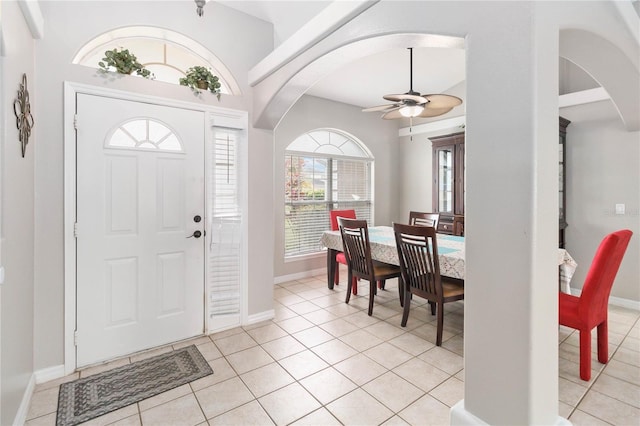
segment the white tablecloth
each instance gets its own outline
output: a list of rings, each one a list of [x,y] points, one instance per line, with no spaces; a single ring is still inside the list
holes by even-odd
[[[464,237],[441,234],[437,234],[437,241],[441,274],[452,278],[465,279],[465,254]],[[372,258],[379,261],[395,265],[399,264],[393,228],[386,226],[369,227],[369,233]],[[558,263],[560,270],[560,283],[562,292],[570,293],[570,281],[578,265],[565,249],[558,249]],[[339,231],[325,231],[321,238],[321,244],[325,247],[339,251],[343,251],[341,235]]]

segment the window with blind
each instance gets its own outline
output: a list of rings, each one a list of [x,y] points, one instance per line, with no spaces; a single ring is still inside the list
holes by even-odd
[[[208,263],[209,299],[209,314],[211,319],[215,319],[216,326],[220,327],[225,323],[233,324],[239,319],[241,294],[241,265],[242,217],[239,180],[240,172],[238,165],[238,131],[214,127],[214,143],[208,149],[209,160],[208,175],[208,214],[210,235],[208,235],[209,251]]]
[[[371,220],[372,169],[373,159],[364,145],[352,137],[334,130],[316,130],[300,136],[287,147],[285,155],[285,257],[290,257],[319,252],[323,249],[319,242],[323,231],[330,229],[329,211],[336,209],[355,209],[357,218]]]

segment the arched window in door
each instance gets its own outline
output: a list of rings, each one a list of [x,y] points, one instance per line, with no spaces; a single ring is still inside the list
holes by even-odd
[[[105,148],[126,149],[133,149],[151,151],[178,152],[184,152],[182,143],[174,132],[165,124],[153,119],[147,118],[137,118],[123,123],[111,131],[105,142]]]

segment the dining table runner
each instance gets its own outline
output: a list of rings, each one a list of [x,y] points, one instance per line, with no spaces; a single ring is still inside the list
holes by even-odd
[[[465,250],[464,237],[442,234],[436,234],[441,275],[464,280],[465,274]],[[374,226],[368,228],[371,250],[371,255],[374,260],[399,266],[398,256],[393,228],[388,226]],[[577,263],[565,249],[558,249],[558,258],[560,286],[562,291],[570,294],[570,281],[577,267]],[[320,244],[327,248],[339,251],[343,250],[340,231],[325,231],[321,238]]]

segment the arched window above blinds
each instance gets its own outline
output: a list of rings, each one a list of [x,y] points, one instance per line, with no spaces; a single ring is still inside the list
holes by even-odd
[[[305,152],[323,155],[366,158],[372,159],[371,155],[361,142],[357,141],[353,136],[341,132],[325,129],[319,129],[303,134],[290,143],[286,150],[288,152]]]
[[[357,218],[369,220],[372,218],[372,179],[373,157],[363,143],[347,133],[332,129],[317,129],[300,136],[290,143],[285,152],[285,257],[290,257],[319,252],[323,249],[319,243],[322,233],[330,228],[329,211],[336,209],[355,209]]]
[[[221,94],[242,95],[239,86],[226,66],[208,49],[196,41],[179,33],[164,28],[141,26],[135,26],[116,29],[100,35],[86,43],[75,56],[72,63],[96,68],[107,50],[126,48],[136,56],[139,62],[155,75],[156,80],[175,84],[179,84],[179,79],[184,77],[187,69],[194,66],[201,66],[211,69],[213,74],[218,76],[221,84]]]

